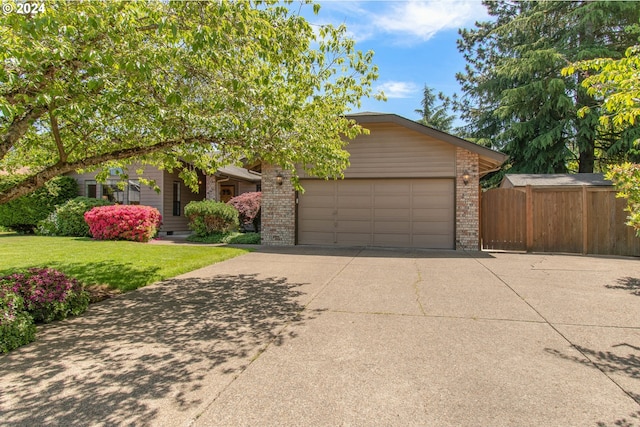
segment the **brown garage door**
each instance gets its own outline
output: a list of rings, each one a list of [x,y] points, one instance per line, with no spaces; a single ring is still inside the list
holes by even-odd
[[[356,245],[391,247],[408,247],[454,249],[454,184],[452,179],[347,179],[335,181],[313,180],[301,180],[305,192],[299,196],[298,215],[298,244]]]

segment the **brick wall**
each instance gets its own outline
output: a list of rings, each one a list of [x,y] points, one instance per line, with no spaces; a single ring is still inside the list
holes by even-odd
[[[272,165],[262,164],[262,192],[261,219],[261,232],[262,244],[272,246],[295,245],[295,192],[292,184],[289,178],[290,174],[286,172],[281,172],[280,168]],[[276,181],[276,177],[279,172],[283,175],[283,185],[277,185]]]
[[[456,250],[479,250],[479,182],[478,163],[479,159],[479,155],[466,150],[458,147],[456,153]],[[463,173],[468,172],[470,176],[469,182],[466,185],[463,180]]]

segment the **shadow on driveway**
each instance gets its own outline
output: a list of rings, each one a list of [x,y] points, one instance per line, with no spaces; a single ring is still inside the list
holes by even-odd
[[[632,277],[625,277],[617,280],[617,285],[607,285],[604,287],[611,289],[619,289],[626,290],[633,294],[633,295],[640,296],[640,279]]]
[[[78,318],[38,328],[37,342],[0,357],[0,417],[2,425],[110,425],[127,423],[138,425],[159,424],[159,406],[166,415],[166,404],[172,405],[172,412],[181,413],[192,410],[203,403],[200,399],[204,386],[219,392],[234,376],[245,368],[264,346],[272,342],[279,346],[285,338],[278,334],[286,323],[303,321],[298,315],[305,308],[297,302],[299,283],[289,283],[283,278],[259,278],[254,274],[218,275],[208,279],[173,279],[92,306],[86,314]],[[214,369],[219,381],[205,381],[205,374]]]

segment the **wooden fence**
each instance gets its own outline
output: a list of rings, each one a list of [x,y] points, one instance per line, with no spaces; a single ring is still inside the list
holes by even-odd
[[[566,188],[529,186],[523,189],[498,188],[482,193],[481,228],[482,249],[516,250],[542,252],[561,252],[608,255],[625,255],[640,256],[640,238],[636,237],[634,230],[625,224],[627,215],[625,211],[626,201],[615,197],[616,191],[609,187],[570,187]]]

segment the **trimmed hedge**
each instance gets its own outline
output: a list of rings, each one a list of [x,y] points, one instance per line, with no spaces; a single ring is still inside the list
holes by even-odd
[[[115,205],[111,206],[96,207],[85,213],[84,217],[89,227],[91,235],[96,239],[101,240],[126,240],[142,242],[147,242],[155,236],[161,224],[162,217],[159,211],[155,208],[147,206],[131,205]]]
[[[37,230],[37,234],[53,236],[64,236],[87,237],[91,236],[89,227],[84,218],[84,214],[94,207],[112,205],[112,203],[106,200],[85,197],[79,196],[63,204],[56,207],[54,211],[44,220],[39,222]]]
[[[78,195],[78,184],[73,178],[64,176],[55,178],[47,182],[44,186],[29,194],[4,204],[0,205],[0,226],[8,227],[16,231],[24,233],[33,233],[35,230],[39,221],[46,219],[50,213],[54,211],[56,205],[61,204]],[[0,191],[16,184],[22,178],[18,177],[3,177],[0,183]]]
[[[238,210],[239,220],[245,230],[258,231],[260,230],[261,208],[261,200],[262,192],[248,192],[232,198],[227,203],[233,206]]]
[[[205,200],[203,201],[193,201],[185,206],[185,214],[189,220],[188,226],[197,236],[206,236],[221,233],[226,233],[237,229],[239,224],[238,211],[234,207],[223,202],[218,202],[211,200]]]

